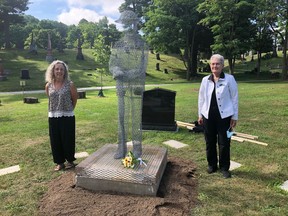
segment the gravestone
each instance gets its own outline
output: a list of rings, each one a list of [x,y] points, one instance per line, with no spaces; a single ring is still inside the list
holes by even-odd
[[[33,104],[34,103],[38,103],[38,101],[39,103],[38,98],[34,97],[25,97],[23,100],[24,103]]]
[[[156,53],[156,58],[157,60],[161,60],[160,57],[160,53]]]
[[[21,79],[30,79],[29,72],[29,70],[27,69],[22,69],[21,72]]]
[[[142,123],[142,130],[154,130],[173,131],[177,131],[177,125],[175,121],[175,102],[176,92],[174,91],[158,88],[153,89],[144,92],[143,99]]]
[[[77,51],[78,49],[77,53],[76,60],[84,60],[84,56],[82,52],[82,47],[81,46],[83,42],[81,38],[82,35],[80,34],[78,34],[78,42]]]
[[[2,64],[0,62],[0,81],[8,80],[7,79],[7,77],[4,72],[4,68]]]
[[[160,63],[156,63],[156,70],[160,71]]]
[[[51,38],[49,32],[48,35],[48,39],[47,50],[46,61],[51,63],[53,60],[52,51]]]
[[[86,92],[84,91],[78,91],[78,99],[86,98]]]

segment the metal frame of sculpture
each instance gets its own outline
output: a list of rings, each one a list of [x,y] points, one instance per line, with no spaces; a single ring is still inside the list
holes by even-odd
[[[133,153],[136,158],[141,157],[142,153],[142,125],[141,127],[143,93],[145,89],[145,77],[148,58],[148,47],[137,31],[137,25],[139,20],[136,14],[131,11],[124,11],[117,22],[121,23],[127,28],[124,33],[124,37],[115,43],[112,49],[109,64],[110,71],[116,81],[116,85],[118,100],[118,146],[116,154],[114,156],[115,159],[124,158],[127,153],[127,138],[131,129],[131,137],[133,145]]]

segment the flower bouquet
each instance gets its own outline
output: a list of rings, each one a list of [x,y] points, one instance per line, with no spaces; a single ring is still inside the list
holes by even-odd
[[[140,165],[144,164],[146,166],[148,165],[140,158],[136,158],[132,152],[130,151],[129,151],[126,157],[122,159],[122,164],[123,164],[125,168],[131,168],[133,169],[136,165],[140,164]]]

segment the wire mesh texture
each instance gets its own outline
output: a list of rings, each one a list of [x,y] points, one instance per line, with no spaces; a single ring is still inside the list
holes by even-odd
[[[118,148],[114,158],[124,158],[127,152],[127,147],[126,143],[129,135],[131,137],[133,145],[133,152],[136,157],[140,157],[142,153],[142,129],[141,125],[142,117],[142,107],[143,93],[145,89],[145,76],[148,59],[148,46],[138,33],[137,26],[138,19],[135,13],[131,11],[124,11],[121,15],[118,21],[122,23],[127,28],[124,32],[124,36],[118,41],[114,45],[112,48],[109,64],[109,69],[116,81],[116,85],[118,100]]]

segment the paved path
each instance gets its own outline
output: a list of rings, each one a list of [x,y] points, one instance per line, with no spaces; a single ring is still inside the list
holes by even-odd
[[[83,88],[77,88],[78,91],[86,91],[99,90],[102,88],[100,87],[85,87]],[[12,92],[0,92],[0,95],[12,95],[23,94],[23,91],[16,91]],[[24,91],[25,94],[32,94],[45,93],[45,91],[43,90],[32,90],[30,91]],[[172,85],[170,84],[150,84],[148,85],[144,85],[148,87],[148,86],[152,86],[156,87],[166,85]],[[115,86],[103,86],[102,89],[111,89],[115,88]]]
[[[99,90],[101,89],[101,87],[89,87],[85,88],[77,88],[78,91],[86,91],[95,90]],[[13,92],[0,92],[0,95],[12,95],[23,94],[23,91],[17,91]],[[30,91],[24,91],[25,94],[32,94],[45,93],[45,91],[43,90],[32,90]],[[107,87],[102,87],[102,88],[103,89],[111,89],[116,87],[114,86],[105,86]]]

